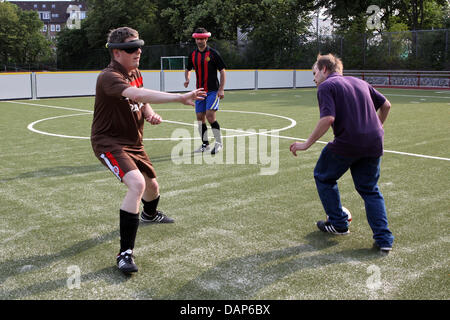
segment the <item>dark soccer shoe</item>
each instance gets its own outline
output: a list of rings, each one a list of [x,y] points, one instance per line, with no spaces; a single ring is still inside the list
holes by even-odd
[[[209,144],[202,144],[199,148],[194,151],[194,153],[204,153],[202,152],[206,151],[210,150],[210,148]]]
[[[156,214],[153,217],[142,211],[140,216],[140,220],[145,223],[174,223],[174,219],[168,217],[162,212],[158,210],[156,210]]]
[[[211,151],[211,155],[214,155],[221,151],[223,148],[222,144],[217,142],[216,142],[213,149]]]
[[[373,247],[376,251],[377,250],[383,255],[387,255],[392,251],[392,247],[381,247],[375,242],[373,243]]]
[[[317,222],[317,226],[319,230],[323,232],[330,233],[338,235],[342,235],[349,234],[350,232],[348,228],[337,228],[332,225],[329,221],[322,221],[322,220]]]
[[[138,268],[134,262],[134,261],[131,248],[126,251],[122,252],[118,254],[116,259],[118,268],[124,273],[127,274],[133,273],[138,271]]]

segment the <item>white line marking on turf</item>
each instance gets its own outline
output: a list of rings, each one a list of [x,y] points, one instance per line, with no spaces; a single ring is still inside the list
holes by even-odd
[[[12,240],[14,240],[29,232],[33,230],[38,229],[41,227],[39,226],[34,226],[18,232],[12,236],[8,238],[2,240],[1,243],[2,244],[4,244]]]
[[[29,124],[27,127],[29,130],[40,134],[64,138],[85,139],[90,139],[90,137],[73,136],[51,133],[39,130],[34,128],[35,125],[39,123],[44,121],[67,117],[83,115],[91,114],[93,112],[85,112],[83,113],[51,117],[35,121]],[[271,114],[267,113],[246,111],[222,110],[222,112],[231,112],[251,114],[255,114],[280,118],[285,119],[291,122],[288,126],[282,128],[274,129],[266,131],[266,133],[277,132],[284,131],[296,126],[296,121],[290,118],[278,115]],[[244,136],[257,135],[257,132],[247,132],[249,131],[221,128],[225,131],[230,131],[237,132],[243,134],[229,135],[225,135],[221,138],[227,138]],[[188,138],[145,138],[142,140],[151,141],[168,141],[193,140],[197,137],[190,137]],[[190,126],[196,126],[196,123],[188,123],[169,120],[163,120],[163,122],[170,123],[185,125]],[[164,109],[164,111],[192,111],[187,109]],[[51,106],[49,107],[53,108],[56,106]],[[39,106],[45,106],[44,104]]]
[[[404,152],[388,150],[384,149],[383,151],[386,153],[390,153],[404,155],[416,157],[432,159],[439,160],[450,161],[450,158],[431,156],[421,154],[417,154]],[[291,140],[295,140],[306,141],[307,139],[285,136],[268,134],[264,133],[259,133],[259,134],[268,136],[281,138]],[[324,144],[328,144],[328,142],[318,140],[316,143]]]
[[[53,136],[65,138],[90,139],[89,137],[85,137],[71,136],[48,133],[38,130],[33,128],[34,124],[47,120],[65,117],[75,116],[89,114],[93,113],[93,111],[80,109],[46,105],[12,101],[3,101],[5,102],[21,104],[33,106],[38,106],[74,111],[81,111],[85,113],[81,114],[77,114],[53,117],[44,119],[38,120],[28,125],[28,129],[37,133]],[[420,154],[409,153],[405,152],[389,150],[385,150],[383,152],[416,157],[439,160],[450,161],[450,158],[439,157]],[[251,133],[257,135],[262,135],[281,138],[289,140],[306,141],[306,139],[286,136],[269,134],[269,132],[279,132],[287,129],[282,128],[280,129],[275,129],[265,132]],[[269,114],[265,114],[266,115],[275,116],[293,121],[289,127],[290,128],[296,125],[295,120],[284,116]],[[170,123],[194,126],[194,124],[167,120],[163,121]],[[222,110],[222,111],[260,114],[264,114],[264,113],[227,110]],[[175,140],[177,139],[165,138],[143,139],[146,140]],[[251,135],[246,131],[237,130],[233,129],[222,129],[224,130],[242,132]],[[184,109],[163,109],[168,111],[179,110],[186,110]],[[315,143],[327,144],[329,142],[320,141],[320,140]],[[396,95],[399,96],[412,96],[410,95]],[[450,98],[450,97],[436,97],[439,98]],[[416,96],[419,97],[427,97],[425,96]],[[434,98],[431,95],[430,98]]]
[[[389,94],[387,93],[383,95],[389,96],[404,97],[425,98],[429,98],[444,99],[450,99],[450,96],[429,96],[411,95],[393,94]]]
[[[59,109],[73,111],[91,113],[94,111],[81,109],[71,108],[67,107],[55,106],[40,104],[29,103],[16,101],[3,101],[5,102],[19,104],[34,106],[37,106],[49,108]]]
[[[27,129],[33,132],[45,135],[58,137],[65,138],[85,139],[90,139],[90,137],[72,136],[57,134],[55,134],[38,130],[34,128],[34,125],[41,122],[54,119],[69,117],[74,116],[85,115],[89,113],[78,113],[80,114],[75,114],[59,116],[42,119],[35,121],[31,123],[27,126]]]

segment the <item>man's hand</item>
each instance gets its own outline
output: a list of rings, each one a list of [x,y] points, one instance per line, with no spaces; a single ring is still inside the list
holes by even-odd
[[[161,116],[154,112],[150,114],[145,116],[145,120],[151,124],[154,125],[160,124],[162,121],[162,120]]]
[[[198,88],[200,89],[197,89],[187,93],[181,95],[181,100],[180,102],[186,105],[196,106],[195,105],[195,100],[204,100],[207,94],[206,93],[203,88]]]
[[[292,144],[291,143],[290,150],[294,156],[297,156],[297,151],[303,151],[308,149],[309,147],[309,145],[305,142],[296,142]]]
[[[219,90],[217,96],[220,98],[218,99],[223,99],[224,97],[224,90]]]
[[[190,80],[186,80],[184,83],[184,87],[187,88],[190,82]]]

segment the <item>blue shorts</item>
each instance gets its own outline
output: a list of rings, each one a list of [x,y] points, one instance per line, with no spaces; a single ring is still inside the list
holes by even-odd
[[[195,105],[195,109],[196,113],[206,113],[206,110],[215,110],[215,111],[219,110],[219,102],[220,100],[217,94],[217,91],[210,91],[212,92],[207,92],[207,97],[203,100],[196,100]]]

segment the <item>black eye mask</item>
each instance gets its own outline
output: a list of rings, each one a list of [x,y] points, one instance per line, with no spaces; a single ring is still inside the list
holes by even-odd
[[[141,39],[137,39],[132,41],[120,43],[109,43],[109,41],[106,45],[106,48],[111,49],[118,49],[126,51],[128,53],[132,53],[136,51],[140,48],[144,46],[145,42]]]

